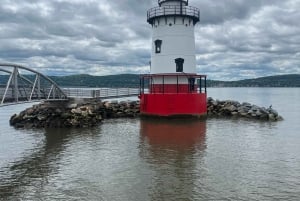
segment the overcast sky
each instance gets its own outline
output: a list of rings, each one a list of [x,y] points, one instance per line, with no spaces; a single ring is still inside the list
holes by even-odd
[[[146,13],[149,8],[157,5],[157,0],[5,0],[1,0],[0,9],[0,62],[22,64],[37,70],[48,75],[58,75],[81,74],[102,75],[128,73],[149,73],[149,68],[151,41],[151,27],[146,21]],[[190,5],[201,9],[201,22],[195,27],[197,68],[198,74],[207,74],[209,79],[234,80],[280,74],[300,73],[300,0],[190,0]]]

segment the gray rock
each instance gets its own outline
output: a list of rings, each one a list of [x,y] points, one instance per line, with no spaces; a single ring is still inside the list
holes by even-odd
[[[282,116],[278,115],[276,118],[277,121],[281,121],[284,120]]]
[[[278,112],[275,110],[271,108],[267,110],[269,111],[269,113],[273,114],[275,117],[278,116]]]
[[[251,109],[249,109],[255,112],[261,109],[257,106],[256,105],[252,105]]]
[[[242,105],[243,106],[247,107],[251,107],[252,105],[251,104],[247,102],[243,102]]]
[[[71,110],[71,113],[76,114],[82,114],[83,111],[79,108],[75,108]]]
[[[218,102],[216,101],[212,101],[212,105],[215,106],[219,105],[218,104]]]
[[[272,113],[268,115],[269,119],[269,120],[274,121],[276,121],[276,116],[275,118],[274,113],[273,115]]]
[[[237,110],[237,108],[233,105],[229,105],[225,107],[224,110],[226,110],[230,112],[238,111]]]
[[[25,114],[23,117],[24,120],[27,120],[35,118],[35,117],[36,116],[32,115]]]
[[[232,112],[230,113],[234,116],[237,116],[238,114],[238,112]]]
[[[262,114],[259,109],[257,112],[256,110],[256,116],[260,117]]]
[[[61,114],[62,112],[63,111],[59,108],[55,109],[55,111],[56,114]]]
[[[245,112],[241,113],[240,114],[240,115],[245,117],[246,116],[249,114]]]
[[[39,121],[43,121],[47,119],[47,116],[45,115],[39,114],[38,116],[37,114],[37,118]]]
[[[261,107],[260,110],[260,112],[264,114],[268,114],[269,113],[265,107]]]
[[[212,97],[208,97],[207,100],[207,102],[212,102],[214,99]]]
[[[243,105],[237,109],[240,111],[248,112],[250,109],[250,107],[244,106]]]

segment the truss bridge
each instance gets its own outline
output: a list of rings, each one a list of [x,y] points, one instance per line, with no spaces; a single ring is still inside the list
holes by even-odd
[[[52,80],[48,77],[34,70],[24,66],[15,64],[0,64],[0,106],[17,103],[37,101],[46,100],[59,100],[68,98],[65,92]]]

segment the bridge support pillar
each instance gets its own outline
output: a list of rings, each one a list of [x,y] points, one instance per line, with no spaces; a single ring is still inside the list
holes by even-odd
[[[18,70],[18,68],[16,67],[14,67],[13,74],[13,78],[12,83],[13,87],[12,85],[13,92],[13,96],[16,103],[17,102],[19,101],[18,98],[19,100],[18,95],[19,95],[18,92],[19,94],[18,90],[19,92],[18,87],[18,73],[19,75]]]

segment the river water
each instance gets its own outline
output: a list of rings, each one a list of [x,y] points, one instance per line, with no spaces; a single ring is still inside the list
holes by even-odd
[[[11,115],[31,105],[17,105],[0,108],[0,200],[91,200],[118,201],[207,200],[300,200],[300,88],[213,88],[208,90],[209,96],[219,100],[231,99],[267,107],[271,105],[286,119],[281,122],[261,122],[242,119],[238,120],[230,119],[209,119],[205,121],[185,120],[118,119],[114,120],[106,120],[100,125],[94,128],[82,129],[35,129],[31,130],[15,129],[9,126],[8,121]]]

